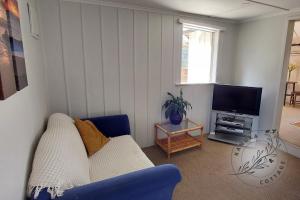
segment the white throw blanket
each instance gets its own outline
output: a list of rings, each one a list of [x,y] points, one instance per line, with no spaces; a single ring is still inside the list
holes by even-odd
[[[109,142],[101,149],[89,158],[90,166],[90,174],[91,182],[95,182],[117,176],[140,170],[147,168],[154,167],[153,163],[150,161],[133,139],[129,134],[122,136],[111,138]]]
[[[57,114],[59,113],[53,115],[49,118],[47,130],[42,136],[36,150],[34,159],[33,166],[28,185],[28,196],[30,196],[34,187],[35,189],[34,198],[37,198],[41,190],[48,187],[48,191],[51,195],[51,199],[62,195],[63,191],[70,188],[90,183],[89,168],[89,162],[84,145],[78,132],[71,118],[64,114]]]

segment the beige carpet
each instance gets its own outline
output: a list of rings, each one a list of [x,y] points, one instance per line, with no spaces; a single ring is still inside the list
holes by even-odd
[[[286,168],[282,176],[272,184],[264,187],[255,187],[242,183],[237,177],[228,174],[232,173],[231,162],[231,152],[233,147],[230,145],[213,141],[206,140],[202,148],[197,148],[177,153],[172,155],[170,160],[166,159],[166,154],[163,152],[156,146],[145,148],[144,151],[151,160],[157,165],[167,163],[171,163],[176,164],[179,168],[183,178],[180,184],[176,188],[173,199],[176,200],[300,200],[300,160],[287,154],[288,162]]]
[[[282,117],[280,127],[280,137],[284,140],[290,143],[300,147],[300,127],[299,127],[293,124],[300,121],[300,107],[298,104],[297,107],[287,106],[283,107]]]

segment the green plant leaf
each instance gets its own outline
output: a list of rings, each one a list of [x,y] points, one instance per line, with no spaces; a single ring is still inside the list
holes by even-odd
[[[162,106],[162,110],[165,110],[165,115],[166,119],[168,119],[172,113],[177,113],[181,115],[186,117],[188,108],[189,109],[193,109],[192,108],[191,104],[187,101],[183,99],[183,93],[181,88],[180,91],[180,96],[176,96],[169,92],[167,92],[168,97],[169,97],[164,103]]]

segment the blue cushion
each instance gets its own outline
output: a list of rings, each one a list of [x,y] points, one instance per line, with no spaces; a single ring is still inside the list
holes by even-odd
[[[129,120],[127,115],[115,115],[113,116],[104,116],[100,117],[88,118],[98,129],[99,130],[107,137],[114,137],[124,135],[130,135],[130,129]]]

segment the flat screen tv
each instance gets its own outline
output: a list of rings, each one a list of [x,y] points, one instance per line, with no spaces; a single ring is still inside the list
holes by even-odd
[[[237,86],[225,85],[214,85],[213,99],[212,108],[213,110],[222,111],[232,112],[236,113],[254,115],[259,115],[260,109],[261,100],[262,88],[252,87]]]

